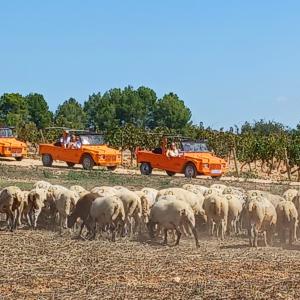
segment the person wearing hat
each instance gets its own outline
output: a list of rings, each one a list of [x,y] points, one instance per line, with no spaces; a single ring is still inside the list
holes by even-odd
[[[177,148],[175,143],[173,142],[172,141],[170,149],[168,149],[167,154],[166,152],[167,157],[177,157],[179,156],[179,152]]]
[[[68,130],[64,130],[63,135],[60,140],[61,144],[64,148],[68,148],[68,146],[71,140],[69,133],[69,131]]]

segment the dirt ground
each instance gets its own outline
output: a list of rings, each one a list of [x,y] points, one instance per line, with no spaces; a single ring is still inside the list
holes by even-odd
[[[245,238],[229,238],[223,242],[213,238],[202,237],[199,250],[195,248],[193,241],[184,239],[179,247],[165,246],[145,240],[143,242],[125,239],[120,239],[113,243],[104,238],[93,241],[83,241],[71,239],[68,233],[62,236],[55,232],[39,230],[35,231],[25,230],[19,230],[15,233],[0,232],[1,243],[0,248],[1,253],[0,272],[0,299],[300,299],[300,248],[299,243],[291,249],[284,249],[278,246],[267,248],[250,249]]]
[[[276,241],[273,247],[249,248],[246,236],[228,237],[223,241],[200,234],[200,248],[196,248],[192,238],[184,238],[178,247],[173,247],[173,241],[169,240],[169,246],[162,246],[160,241],[151,241],[146,234],[140,239],[118,238],[114,244],[104,236],[94,241],[85,241],[74,238],[74,233],[65,232],[61,235],[56,229],[43,227],[35,231],[24,228],[12,233],[0,230],[0,300],[5,299],[300,299],[300,241],[289,247],[283,247]],[[129,171],[125,174],[113,173],[101,170],[83,171],[81,169],[53,168],[48,169],[30,164],[24,167],[0,162],[0,188],[9,185],[17,185],[24,189],[30,189],[35,181],[42,180],[65,185],[80,184],[88,189],[98,185],[124,185],[134,190],[146,186],[161,188],[169,186],[179,186],[189,181],[181,176],[169,177],[164,175],[142,176]],[[241,186],[247,189],[258,188],[280,194],[289,187],[287,183],[263,181],[256,182],[246,181],[232,181],[223,179],[222,183]],[[190,182],[210,185],[213,181],[209,179],[199,178]]]

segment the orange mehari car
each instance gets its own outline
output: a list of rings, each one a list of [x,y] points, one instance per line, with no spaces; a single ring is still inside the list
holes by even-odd
[[[65,161],[69,167],[73,167],[76,164],[82,164],[83,168],[87,170],[91,170],[95,166],[102,166],[107,167],[108,170],[115,170],[117,166],[121,164],[121,154],[118,150],[111,148],[105,143],[104,136],[101,134],[80,131],[80,132],[75,131],[73,132],[69,131],[72,136],[73,134],[77,136],[81,145],[80,147],[75,149],[66,147],[66,149],[62,144],[60,139],[53,144],[39,144],[39,153],[42,157],[42,162],[44,166],[51,167],[54,160]]]
[[[176,157],[169,157],[167,154],[167,146],[168,142],[167,137],[163,137],[162,148],[157,148],[152,151],[146,150],[136,150],[137,162],[140,163],[140,172],[144,175],[150,175],[154,168],[165,170],[168,175],[172,176],[177,173],[181,173],[185,175],[185,177],[194,178],[198,175],[203,175],[210,176],[213,178],[220,178],[227,170],[227,164],[225,160],[214,155],[208,148],[204,141],[196,141],[185,139],[181,139],[178,144],[180,145],[179,150],[179,155]]]
[[[5,127],[1,127],[0,130],[0,157],[12,157],[16,159],[17,161],[21,161],[24,157],[27,157],[28,153],[27,144],[16,139],[11,128]]]

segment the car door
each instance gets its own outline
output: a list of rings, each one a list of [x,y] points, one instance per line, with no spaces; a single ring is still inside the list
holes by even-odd
[[[80,160],[82,153],[82,149],[74,149],[64,148],[62,147],[61,151],[60,160],[67,162],[78,163],[80,162]]]
[[[161,167],[161,168],[168,171],[177,172],[181,172],[182,168],[183,161],[183,157],[180,156],[176,157],[168,157],[165,153],[163,156],[162,154]]]

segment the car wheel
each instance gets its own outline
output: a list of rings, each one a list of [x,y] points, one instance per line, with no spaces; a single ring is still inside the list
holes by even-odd
[[[221,180],[219,179],[223,176],[212,176],[210,177],[214,180]]]
[[[90,155],[84,155],[82,159],[82,165],[85,170],[92,170],[94,166],[95,163],[94,162]]]
[[[185,167],[184,171],[185,177],[190,178],[195,178],[197,175],[197,171],[195,167],[192,163],[188,163]]]
[[[152,168],[150,164],[146,162],[143,162],[140,166],[140,171],[142,175],[150,175],[152,172]]]
[[[74,167],[75,163],[71,162],[66,162],[69,168],[70,167]]]
[[[43,166],[50,167],[52,166],[53,160],[52,156],[49,154],[43,154],[42,156],[42,160]]]
[[[19,157],[15,157],[16,161],[21,161],[23,158],[23,156]]]
[[[174,176],[176,173],[175,172],[167,171],[166,172],[168,176]]]
[[[113,171],[116,170],[117,166],[107,166],[107,168],[109,171]]]

